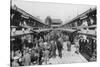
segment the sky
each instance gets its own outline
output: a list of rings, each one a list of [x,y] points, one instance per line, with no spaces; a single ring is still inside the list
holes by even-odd
[[[49,16],[54,19],[61,19],[63,22],[63,24],[67,23],[69,21],[73,18],[82,13],[91,8],[97,7],[93,5],[81,5],[77,4],[79,5],[73,4],[69,4],[55,3],[40,2],[32,1],[18,0],[12,0],[12,6],[15,5],[20,8],[22,9],[33,16],[40,18],[43,22],[47,16]]]

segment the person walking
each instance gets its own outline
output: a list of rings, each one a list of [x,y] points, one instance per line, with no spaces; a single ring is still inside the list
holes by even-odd
[[[62,58],[62,51],[63,47],[60,41],[58,40],[56,41],[58,52],[59,57]]]
[[[51,41],[51,55],[54,59],[56,56],[56,45],[55,41]]]
[[[31,63],[31,55],[29,53],[29,49],[27,47],[26,52],[23,57],[24,62],[24,66],[29,66]]]
[[[69,41],[67,41],[67,51],[71,51],[71,42]]]
[[[39,41],[39,65],[43,64],[42,63],[43,53],[44,47],[44,43],[41,39],[41,41]]]
[[[77,39],[75,39],[75,45],[76,49],[75,53],[79,54],[79,40]]]
[[[13,67],[19,67],[18,61],[17,57],[14,57],[14,59],[11,65]]]
[[[44,62],[46,65],[49,59],[49,55],[50,51],[49,52],[50,46],[48,42],[45,42],[44,45],[43,58],[44,56]]]

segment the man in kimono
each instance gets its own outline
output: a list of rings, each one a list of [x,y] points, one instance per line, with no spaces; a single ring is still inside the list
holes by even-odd
[[[31,54],[30,56],[29,51],[27,47],[26,52],[23,57],[24,62],[24,66],[29,66],[31,63]]]
[[[62,43],[58,40],[56,41],[58,52],[59,57],[62,58],[62,51],[63,47]]]

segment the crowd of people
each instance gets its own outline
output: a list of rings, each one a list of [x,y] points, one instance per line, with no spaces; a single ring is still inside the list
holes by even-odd
[[[65,39],[68,41],[68,49],[69,47],[68,51],[72,50],[71,49],[70,46],[71,48],[71,44],[69,40],[69,37],[61,34],[62,33],[57,31],[53,31],[49,33],[48,34],[41,37],[41,35],[38,39],[36,36],[33,40],[33,41],[30,39],[26,39],[22,40],[19,38],[15,38],[15,40],[11,41],[11,66],[25,66],[34,65],[38,65],[47,64],[47,61],[51,58],[55,58],[56,56],[60,56],[58,57],[62,58],[63,42]]]
[[[66,41],[67,42],[66,46],[67,44],[67,51],[71,51],[71,47],[72,43],[70,40],[70,39],[69,35],[65,35],[60,32],[62,31],[52,31],[47,34],[42,36],[42,37],[40,36],[39,38],[35,37],[35,38],[31,40],[30,38],[26,39],[22,39],[18,37],[19,38],[15,38],[15,40],[11,41],[11,65],[13,67],[20,66],[24,66],[37,65],[48,64],[49,59],[52,58],[56,58],[57,56],[61,58],[62,58],[62,51],[64,46],[63,43],[64,42]],[[75,53],[79,54],[79,52],[85,52],[83,51],[87,52],[85,51],[89,52],[88,49],[87,50],[85,45],[87,44],[85,42],[89,43],[92,41],[82,39],[82,38],[77,37],[75,38],[74,39],[74,44],[76,48],[76,49]],[[94,49],[97,47],[91,47]],[[95,50],[92,51],[92,52],[93,53]],[[84,44],[83,42],[84,40]]]

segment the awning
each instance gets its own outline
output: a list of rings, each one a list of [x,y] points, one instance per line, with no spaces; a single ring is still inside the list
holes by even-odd
[[[24,32],[21,30],[19,30],[14,33],[11,33],[10,37],[11,35],[11,37],[23,35],[30,34],[34,32],[28,31],[24,31]]]

